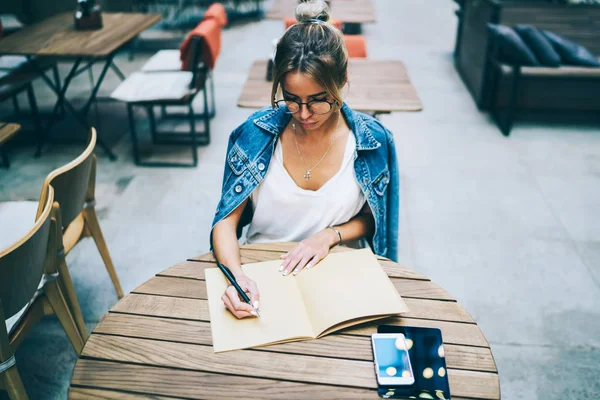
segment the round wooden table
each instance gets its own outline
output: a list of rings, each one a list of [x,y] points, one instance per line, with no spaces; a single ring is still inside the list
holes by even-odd
[[[221,353],[213,353],[204,270],[215,266],[212,254],[206,254],[175,265],[156,275],[119,301],[93,330],[74,369],[69,399],[149,399],[189,398],[282,399],[286,398],[319,399],[378,399],[373,365],[370,336],[381,323],[440,328],[443,336],[452,399],[500,399],[500,390],[497,369],[487,340],[469,314],[446,292],[424,276],[384,258],[378,259],[411,311],[406,314],[349,328],[321,339],[274,345],[261,348]],[[278,243],[265,245],[249,245],[241,248],[242,263],[275,260],[294,244]],[[334,248],[335,252],[349,250],[344,248]]]

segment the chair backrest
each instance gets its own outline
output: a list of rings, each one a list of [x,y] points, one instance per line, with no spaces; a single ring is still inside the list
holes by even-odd
[[[348,58],[367,58],[367,49],[366,40],[364,36],[360,35],[343,35],[344,40],[348,53]]]
[[[54,198],[53,188],[49,186],[45,200],[42,205],[42,211],[31,230],[13,245],[4,250],[0,250],[0,298],[5,318],[9,318],[15,314],[29,302],[36,291],[44,272],[45,260],[50,256],[49,251],[54,251],[48,247],[50,235],[52,210]]]
[[[97,135],[95,129],[91,128],[87,147],[76,159],[61,167],[51,172],[45,179],[40,197],[40,203],[44,198],[46,192],[51,185],[54,189],[54,196],[60,207],[63,227],[67,227],[79,214],[82,210],[86,201],[91,199],[85,199],[89,189],[92,194],[94,189],[89,187],[90,182],[94,182],[90,174],[96,161],[93,153],[97,139]],[[38,216],[41,210],[38,207]]]
[[[199,67],[206,66],[210,69],[214,69],[215,64],[220,52],[221,46],[221,27],[215,19],[207,19],[202,21],[189,33],[180,47],[180,58],[182,62],[181,70],[189,71],[193,71]]]
[[[227,14],[224,6],[220,3],[213,3],[206,11],[203,17],[203,20],[211,19],[215,19],[221,28],[226,26],[228,22]]]

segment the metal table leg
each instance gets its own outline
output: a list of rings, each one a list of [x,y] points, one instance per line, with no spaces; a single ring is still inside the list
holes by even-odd
[[[85,67],[78,69],[82,59],[80,58],[76,59],[74,64],[65,79],[62,88],[58,88],[55,84],[37,64],[33,58],[30,59],[39,72],[41,77],[47,85],[58,97],[57,103],[55,105],[49,124],[46,128],[46,136],[52,126],[54,118],[61,106],[69,110],[80,124],[87,130],[91,127],[86,118],[90,107],[93,102],[102,83],[108,69],[112,63],[113,55],[111,55],[106,61],[99,78],[95,85],[89,98],[82,109],[78,110],[70,103],[66,97],[66,93],[73,77],[78,75],[87,69],[92,67],[94,61],[89,62]],[[102,140],[98,138],[97,144],[103,149],[108,156],[110,160],[116,160],[116,156]]]

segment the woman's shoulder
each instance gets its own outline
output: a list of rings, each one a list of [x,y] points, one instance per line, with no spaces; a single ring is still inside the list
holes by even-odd
[[[233,136],[238,136],[243,133],[252,130],[257,129],[256,122],[264,119],[278,111],[278,110],[270,106],[266,106],[259,110],[254,112],[248,116],[246,120],[239,125],[232,133]]]
[[[389,129],[384,126],[380,121],[372,116],[362,112],[354,110],[351,110],[355,124],[359,127],[363,129],[366,133],[382,144],[384,144],[387,142],[393,142],[393,136]]]

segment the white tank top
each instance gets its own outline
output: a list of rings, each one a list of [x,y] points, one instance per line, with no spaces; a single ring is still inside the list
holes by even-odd
[[[266,177],[251,195],[254,214],[247,233],[247,243],[254,243],[300,241],[330,226],[346,223],[362,209],[365,199],[356,177],[353,164],[356,143],[354,135],[350,132],[340,170],[318,190],[314,191],[299,188],[284,167],[282,146],[279,139]]]

